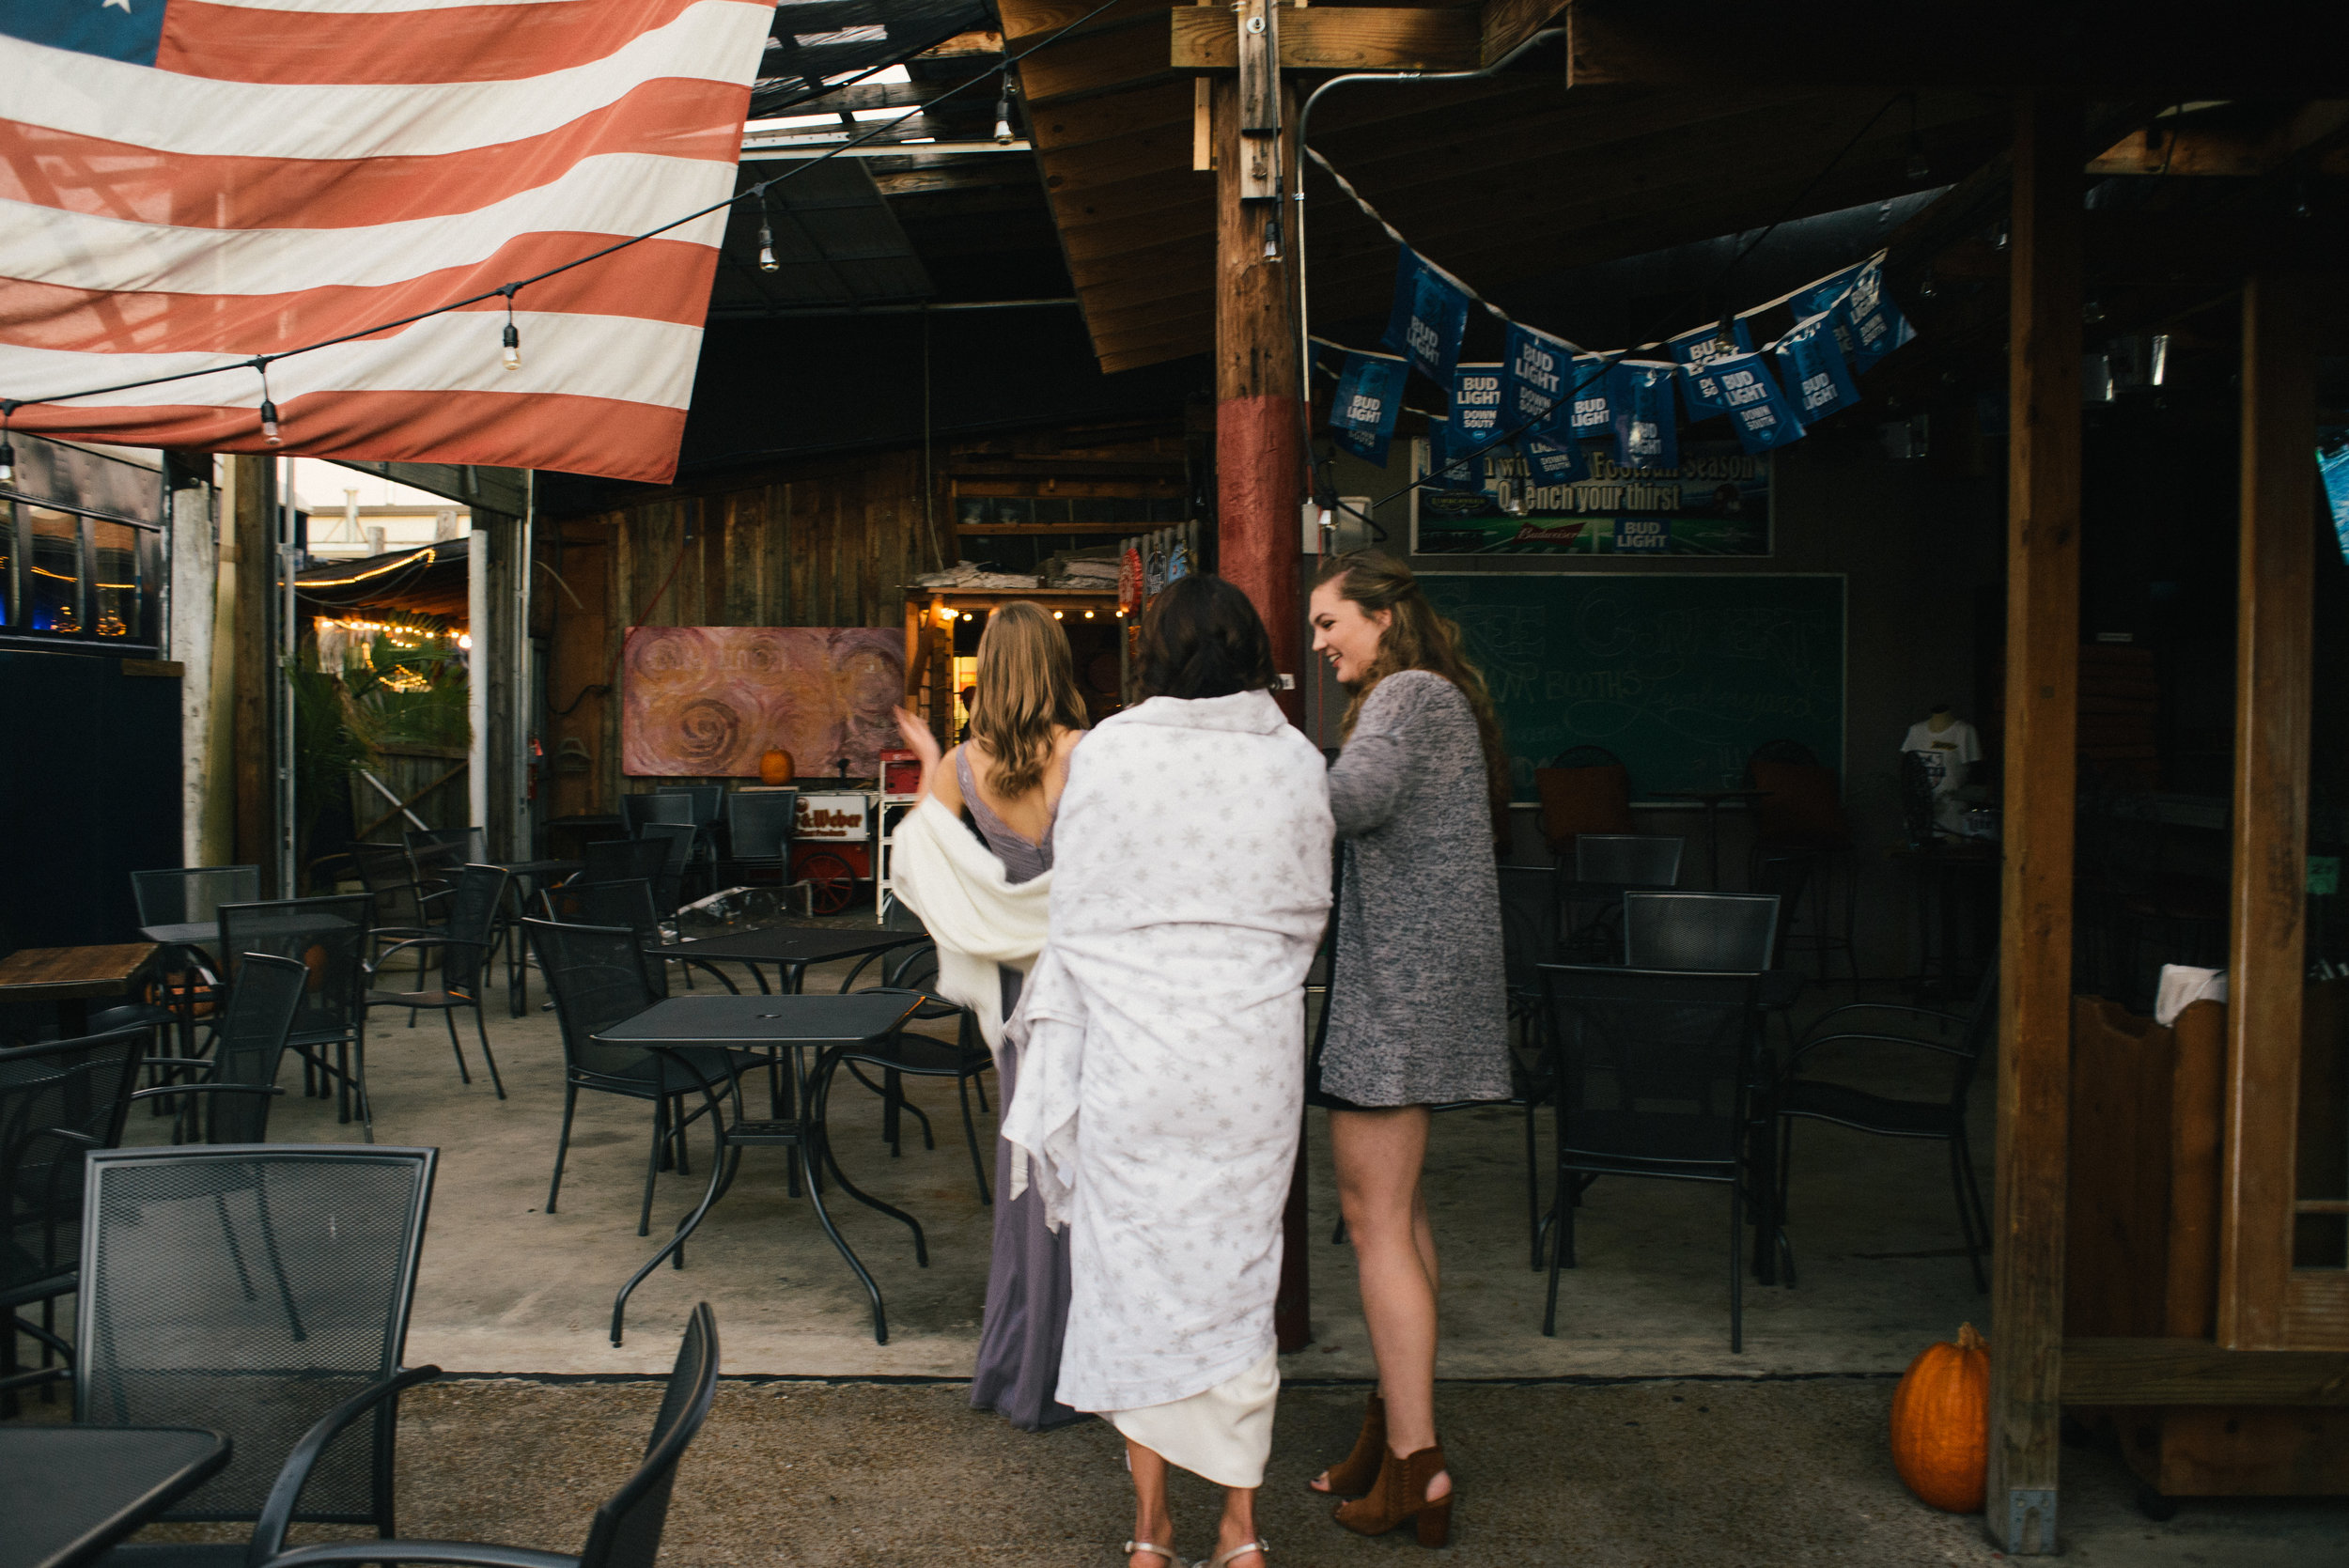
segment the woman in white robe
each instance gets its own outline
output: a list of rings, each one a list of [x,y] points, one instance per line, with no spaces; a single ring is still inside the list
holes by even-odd
[[[1253,1518],[1278,1387],[1272,1314],[1282,1255],[1281,1218],[1299,1137],[1304,1054],[1302,985],[1329,908],[1332,828],[1322,756],[1278,709],[1268,638],[1245,596],[1219,579],[1193,575],[1154,598],[1142,622],[1143,703],[1102,722],[1075,755],[1060,807],[1047,940],[1008,1028],[1023,1044],[1023,1071],[1003,1133],[1023,1150],[1050,1222],[1070,1228],[1072,1293],[1057,1396],[1110,1419],[1127,1438],[1137,1499],[1130,1556],[1156,1558],[1137,1568],[1177,1568],[1165,1492],[1170,1462],[1227,1488],[1214,1561],[1224,1568],[1263,1568]]]

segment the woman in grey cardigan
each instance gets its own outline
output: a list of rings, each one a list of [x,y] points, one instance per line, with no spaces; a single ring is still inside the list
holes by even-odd
[[[1461,650],[1457,628],[1436,613],[1403,562],[1367,551],[1337,556],[1325,565],[1310,600],[1315,644],[1354,696],[1345,721],[1346,747],[1330,773],[1333,816],[1344,846],[1335,959],[1318,1088],[1328,1107],[1341,1205],[1358,1260],[1364,1312],[1381,1377],[1352,1454],[1312,1483],[1315,1490],[1356,1498],[1336,1511],[1339,1523],[1362,1534],[1379,1534],[1414,1519],[1422,1545],[1445,1544],[1454,1488],[1435,1433],[1433,1407],[1438,1261],[1421,1180],[1433,1104],[1506,1098],[1510,1092],[1495,846],[1507,822],[1508,762],[1484,678]]]

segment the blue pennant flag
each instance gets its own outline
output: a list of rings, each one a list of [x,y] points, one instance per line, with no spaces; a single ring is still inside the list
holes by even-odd
[[[1505,355],[1501,369],[1501,431],[1538,431],[1560,441],[1569,439],[1570,379],[1576,357],[1572,345],[1557,337],[1514,322],[1507,327]]]
[[[1384,466],[1400,411],[1407,372],[1406,362],[1397,357],[1355,351],[1347,353],[1328,418],[1339,446],[1374,464]]]
[[[1718,377],[1723,398],[1743,447],[1749,454],[1768,450],[1800,439],[1804,431],[1792,403],[1783,396],[1759,354],[1746,353],[1716,359],[1711,367]]]
[[[1524,455],[1534,482],[1542,486],[1563,485],[1590,477],[1590,469],[1579,442],[1570,439],[1559,443],[1536,435],[1527,435],[1522,443]]]
[[[1914,339],[1915,331],[1883,291],[1881,258],[1873,258],[1797,292],[1791,302],[1797,317],[1806,318],[1823,313],[1829,316],[1832,330],[1853,373],[1864,371],[1888,353]]]
[[[1470,301],[1468,291],[1456,279],[1405,248],[1400,255],[1391,316],[1381,342],[1404,355],[1408,364],[1439,383],[1448,382],[1460,349]]]
[[[1611,438],[1613,428],[1611,409],[1609,400],[1610,360],[1600,354],[1577,354],[1572,364],[1569,385],[1570,434],[1577,438]]]
[[[2344,560],[2349,560],[2349,430],[2338,428],[2321,429],[2318,455],[2320,474]]]
[[[1667,345],[1682,370],[1691,421],[1703,419],[1728,411],[1709,366],[1717,360],[1733,353],[1751,351],[1752,343],[1744,318],[1732,318],[1728,325],[1734,344],[1724,344],[1719,324],[1681,334],[1669,340]]]
[[[1832,412],[1859,401],[1860,395],[1825,314],[1801,321],[1781,337],[1774,350],[1781,362],[1780,377],[1797,405],[1797,416],[1806,427]]]
[[[1664,361],[1619,361],[1609,372],[1609,395],[1618,462],[1630,470],[1661,470],[1678,468],[1676,410],[1672,388],[1679,373],[1676,365]]]
[[[1480,454],[1501,436],[1501,368],[1498,364],[1462,364],[1455,367],[1451,387],[1451,414],[1447,420],[1431,420],[1431,473],[1436,486],[1455,489],[1481,489],[1484,467]]]

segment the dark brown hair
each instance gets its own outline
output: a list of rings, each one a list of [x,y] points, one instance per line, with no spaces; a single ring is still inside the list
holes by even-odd
[[[1219,577],[1196,573],[1183,577],[1152,598],[1142,614],[1140,629],[1140,681],[1145,694],[1189,700],[1221,697],[1247,691],[1273,689],[1279,685],[1268,637],[1255,608],[1239,589]]]
[[[1316,574],[1315,587],[1336,582],[1341,597],[1357,604],[1367,615],[1389,610],[1393,616],[1380,637],[1377,652],[1365,677],[1355,688],[1342,724],[1342,736],[1350,737],[1364,700],[1383,677],[1407,670],[1424,670],[1444,677],[1463,693],[1476,722],[1486,768],[1489,800],[1496,840],[1504,843],[1510,838],[1510,765],[1501,726],[1483,674],[1465,653],[1457,625],[1435,611],[1406,563],[1377,551],[1356,551],[1329,557]]]

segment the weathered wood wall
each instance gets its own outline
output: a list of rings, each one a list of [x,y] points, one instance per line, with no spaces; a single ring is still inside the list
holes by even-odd
[[[924,454],[910,449],[794,465],[737,488],[659,497],[617,512],[565,520],[547,528],[539,557],[561,575],[563,586],[541,582],[538,602],[557,601],[550,615],[546,817],[616,812],[618,796],[684,780],[624,777],[619,770],[618,656],[628,629],[636,626],[901,626],[906,581],[954,557],[941,472],[926,519]],[[576,738],[587,749],[585,770],[564,772],[562,742]]]

